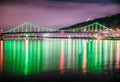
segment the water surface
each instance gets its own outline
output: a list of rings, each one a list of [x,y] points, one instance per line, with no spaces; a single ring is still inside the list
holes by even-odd
[[[54,71],[60,71],[61,74],[65,72],[66,71],[72,70],[75,71],[79,71],[84,74],[87,73],[96,74],[102,74],[107,72],[108,71],[116,70],[120,70],[120,40],[98,40],[76,39],[44,39],[40,40],[1,40],[0,43],[0,74],[1,76],[5,75],[10,76],[19,76],[32,75],[34,74],[47,72]]]

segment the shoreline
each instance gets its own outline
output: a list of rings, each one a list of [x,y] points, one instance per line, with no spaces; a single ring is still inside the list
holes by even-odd
[[[87,39],[100,40],[120,40],[120,37],[102,37],[104,38],[98,37],[43,37],[37,38],[33,38],[29,37],[31,38],[4,38],[6,39],[0,38],[0,40],[27,40],[25,39],[32,40],[36,40],[49,39]]]

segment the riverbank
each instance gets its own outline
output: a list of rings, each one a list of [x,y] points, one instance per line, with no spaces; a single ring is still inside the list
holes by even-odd
[[[22,37],[19,37],[15,38],[3,38],[5,39],[1,38],[0,39],[1,40],[27,40],[25,39],[30,40],[36,40],[49,39],[87,39],[100,40],[120,40],[120,37],[27,37],[29,38]]]

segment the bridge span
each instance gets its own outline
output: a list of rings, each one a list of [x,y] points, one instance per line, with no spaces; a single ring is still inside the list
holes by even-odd
[[[67,29],[63,30],[55,29],[46,28],[38,25],[33,24],[29,22],[26,22],[18,26],[13,28],[13,29],[8,30],[4,32],[0,31],[0,39],[26,39],[26,38],[30,39],[34,39],[49,38],[85,38],[98,39],[113,38],[120,38],[120,33],[117,33],[115,30],[108,28],[105,26],[97,22],[81,27],[76,27],[72,29]]]

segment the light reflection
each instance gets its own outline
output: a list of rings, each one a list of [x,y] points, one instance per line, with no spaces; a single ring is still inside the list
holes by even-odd
[[[84,45],[83,52],[83,57],[82,70],[84,74],[87,70],[86,69],[87,60],[86,59],[86,40],[84,40],[83,45]]]
[[[25,74],[29,73],[28,72],[28,44],[29,40],[27,39],[25,39]]]
[[[0,75],[2,73],[3,67],[3,40],[0,40]]]
[[[88,72],[95,73],[99,73],[105,70],[111,69],[112,70],[114,68],[120,69],[120,50],[119,52],[120,46],[120,41],[104,40],[91,40],[73,39],[67,39],[69,40],[63,39],[46,39],[42,41],[33,40],[29,40],[27,39],[23,41],[19,41],[13,40],[5,41],[4,46],[5,47],[4,49],[5,53],[4,54],[5,60],[4,65],[5,71],[6,73],[11,71],[14,73],[19,75],[19,73],[23,75],[31,74],[40,72],[45,71],[57,70],[59,69],[62,74],[66,68],[67,66],[67,69],[78,70],[82,71],[84,73]],[[113,64],[114,64],[115,60],[116,62],[115,68]],[[3,54],[3,52],[0,52],[0,57],[2,56],[1,53]],[[0,51],[1,49],[1,45],[0,46]]]
[[[40,66],[40,62],[39,64],[40,60],[40,49],[39,51],[40,47],[39,44],[40,46],[40,41],[36,41],[38,42],[38,46],[37,51],[38,49],[37,53],[38,51],[37,58],[37,70],[39,73]]]
[[[67,68],[69,69],[71,66],[71,58],[72,52],[71,54],[72,48],[71,50],[72,46],[71,48],[72,44],[71,46],[72,39],[68,39],[68,63],[66,64],[68,64]]]
[[[108,63],[108,57],[109,59],[108,54],[109,54],[108,49],[108,42],[109,41],[105,40],[105,47],[104,45],[105,49],[104,62],[104,68],[106,71]]]
[[[9,54],[8,58],[7,56],[5,60],[7,63],[10,61],[14,64],[10,65],[13,66],[10,68],[13,68],[11,73],[12,73],[13,76],[15,72],[16,74],[15,70],[16,72],[16,42],[18,41],[13,40],[13,45],[10,47],[13,47],[12,52],[12,56],[13,54],[12,59],[13,60],[7,59],[10,57],[10,54],[8,52],[7,55]],[[10,46],[11,45],[7,43],[6,46]],[[8,64],[8,69],[9,69],[9,65]],[[8,49],[8,51],[9,51],[9,50]],[[6,52],[5,51],[5,53],[6,53]],[[7,65],[6,64],[6,66],[7,66]],[[9,71],[10,71],[11,70],[9,70]]]
[[[72,43],[72,56],[71,61],[72,65],[72,69],[74,69],[75,65],[75,59],[74,61],[75,57],[75,40],[73,40]]]
[[[113,67],[112,68],[113,64],[113,43],[112,42],[114,41],[110,41],[110,45],[109,43],[110,47],[109,50],[110,48],[110,56],[109,54],[110,58],[110,60],[109,58],[110,62],[110,67],[111,71]]]
[[[97,70],[98,58],[98,41],[100,40],[95,40],[95,56],[94,60],[95,62],[94,66],[95,70]]]
[[[120,69],[120,41],[117,41],[117,45],[116,56],[116,69]]]
[[[102,40],[99,40],[99,72],[101,72],[102,68],[101,70],[102,64]]]
[[[60,72],[63,73],[64,71],[64,41],[62,39],[61,44],[61,49],[60,62]]]

